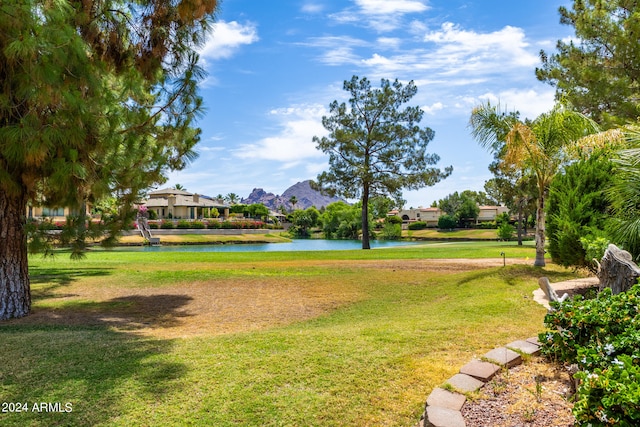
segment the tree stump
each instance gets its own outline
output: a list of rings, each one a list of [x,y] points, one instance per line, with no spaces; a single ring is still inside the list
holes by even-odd
[[[597,275],[600,281],[599,290],[600,291],[607,287],[611,288],[613,294],[625,292],[638,282],[640,275],[640,269],[633,261],[630,253],[621,249],[610,243],[600,263]]]

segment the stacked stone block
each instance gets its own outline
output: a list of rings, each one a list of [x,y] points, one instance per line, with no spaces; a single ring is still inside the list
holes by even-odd
[[[424,413],[418,425],[420,427],[467,427],[460,411],[466,400],[464,393],[477,391],[493,378],[501,369],[514,367],[522,363],[522,354],[537,355],[540,351],[540,344],[536,337],[525,340],[518,340],[499,348],[494,349],[485,354],[480,360],[474,359],[462,367],[459,372],[445,382],[445,386],[434,389],[427,399]]]

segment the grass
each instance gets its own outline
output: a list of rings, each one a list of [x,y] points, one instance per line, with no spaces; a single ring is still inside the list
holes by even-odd
[[[271,426],[414,425],[418,420],[426,396],[472,358],[502,344],[536,334],[541,328],[545,310],[530,299],[538,276],[545,274],[555,281],[574,277],[574,273],[551,265],[543,270],[515,262],[535,254],[534,246],[492,242],[440,243],[408,248],[361,251],[239,253],[169,253],[91,252],[85,261],[74,262],[61,255],[53,260],[30,259],[34,313],[28,318],[1,323],[0,402],[55,402],[72,403],[72,413],[0,413],[2,426],[48,426],[53,425],[132,426],[166,425]],[[481,259],[461,264],[443,260],[456,257]],[[507,254],[508,267],[501,267],[501,251]]]
[[[498,238],[497,229],[458,229],[450,231],[431,228],[419,230],[407,230],[403,231],[403,237],[409,237],[415,239],[458,239],[491,240],[497,240]]]

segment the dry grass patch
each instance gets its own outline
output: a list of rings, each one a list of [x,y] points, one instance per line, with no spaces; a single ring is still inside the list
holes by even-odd
[[[219,263],[141,264],[126,273],[139,279],[118,278],[107,274],[88,277],[64,286],[35,288],[34,295],[37,299],[32,316],[12,322],[19,324],[88,325],[107,324],[119,330],[134,330],[138,333],[159,338],[168,338],[216,335],[272,328],[318,317],[366,297],[365,287],[369,285],[392,284],[398,286],[418,284],[445,275],[482,269],[501,265],[501,259],[413,259],[409,260],[326,260],[258,261],[254,263]],[[208,280],[189,280],[184,277],[202,278],[208,275],[221,276]],[[162,277],[161,283],[149,286],[150,277]],[[524,260],[509,260],[510,264],[524,263]]]
[[[238,278],[221,280],[185,282],[159,288],[131,289],[125,286],[89,287],[80,284],[65,288],[63,293],[54,293],[37,304],[31,317],[12,321],[18,324],[89,325],[108,324],[119,330],[135,330],[139,333],[160,338],[169,338],[227,334],[280,326],[320,316],[336,308],[359,299],[359,293],[352,289],[346,289],[329,280],[315,280],[311,283],[303,279],[289,279],[285,281],[274,277]]]

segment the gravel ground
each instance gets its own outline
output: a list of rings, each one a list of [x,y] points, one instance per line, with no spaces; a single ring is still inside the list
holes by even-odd
[[[479,392],[477,399],[468,399],[461,411],[468,427],[570,427],[575,425],[575,419],[571,412],[572,407],[571,398],[573,394],[572,383],[569,373],[560,366],[547,363],[542,357],[534,357],[523,364],[501,373],[484,386]]]

